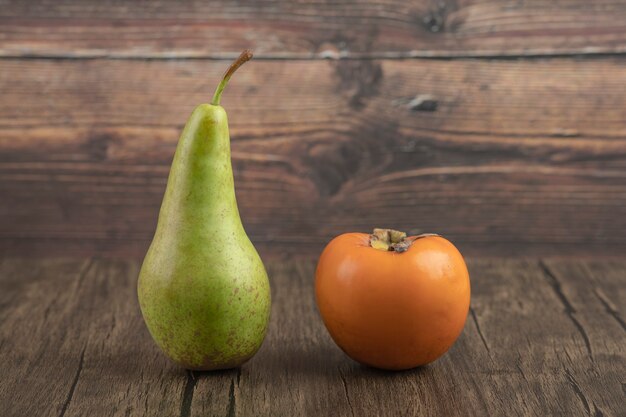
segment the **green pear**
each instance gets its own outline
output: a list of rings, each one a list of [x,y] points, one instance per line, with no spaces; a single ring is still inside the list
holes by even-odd
[[[249,51],[244,51],[228,70],[216,91],[211,104],[201,104],[192,113],[180,137],[172,164],[155,234],[143,263],[138,280],[138,294],[141,310],[149,331],[158,346],[176,363],[190,370],[213,370],[237,367],[252,357],[261,346],[267,330],[270,311],[270,291],[268,278],[263,263],[243,228],[237,206],[231,160],[229,131],[226,112],[219,104],[222,91],[237,68],[253,56]]]

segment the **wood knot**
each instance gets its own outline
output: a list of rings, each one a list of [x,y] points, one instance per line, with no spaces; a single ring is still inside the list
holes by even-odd
[[[438,102],[435,97],[425,94],[421,94],[412,99],[408,104],[407,107],[413,111],[417,111],[432,112],[437,110],[438,106]]]

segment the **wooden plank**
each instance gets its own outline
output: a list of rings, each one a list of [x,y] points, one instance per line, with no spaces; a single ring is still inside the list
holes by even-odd
[[[83,368],[71,402],[67,408],[66,416],[105,415],[121,416],[136,415],[184,415],[189,402],[189,392],[193,385],[193,375],[177,367],[163,356],[152,341],[142,320],[136,299],[136,282],[140,266],[135,263],[104,261],[97,261],[91,283],[91,293],[84,297],[84,305],[90,305],[95,316],[90,321],[90,328],[81,335],[87,339]],[[212,407],[207,410],[208,415],[215,415],[226,407],[228,398],[222,397],[212,397]]]
[[[52,2],[3,0],[0,4],[0,55],[13,57],[36,56],[79,57],[141,57],[158,58],[203,57],[220,58],[251,47],[261,56],[270,58],[373,57],[469,57],[624,53],[626,49],[626,5],[610,0],[576,0],[519,2],[515,0],[498,1],[478,0],[467,1],[441,0],[410,2],[395,0],[357,0],[346,3],[273,1],[269,2],[188,2],[183,5],[163,0],[146,2],[60,1]]]
[[[0,399],[4,414],[8,416],[28,415],[57,416],[65,410],[68,399],[72,396],[75,387],[74,380],[83,365],[84,341],[75,337],[86,325],[82,317],[75,315],[80,304],[79,291],[89,270],[90,262],[53,260],[33,262],[29,260],[17,261],[3,259],[0,270],[0,355],[3,359],[0,363]]]
[[[621,93],[626,82],[623,59],[582,61],[557,59],[538,62],[415,61],[255,62],[234,79],[223,102],[230,115],[237,192],[245,226],[265,256],[316,255],[333,235],[348,231],[367,231],[377,226],[441,233],[456,242],[465,254],[529,255],[570,254],[621,255],[626,249],[626,221],[626,95]],[[196,103],[206,102],[225,65],[212,62],[1,60],[0,65],[0,195],[0,248],[10,253],[143,255],[152,235],[170,163],[181,128]],[[429,112],[418,102],[426,97],[437,106]]]
[[[581,334],[586,340],[587,348],[595,363],[593,373],[581,368],[568,371],[568,381],[584,406],[588,414],[597,415],[619,415],[626,413],[626,403],[624,399],[626,364],[626,325],[623,308],[626,302],[626,269],[622,263],[589,261],[584,263],[570,263],[562,261],[550,261],[543,264],[544,271],[562,302],[565,312],[580,330]]]
[[[626,358],[624,350],[618,346],[624,335],[611,332],[613,327],[612,318],[607,315],[593,317],[595,312],[588,305],[573,312],[560,284],[565,285],[563,279],[559,285],[543,262],[538,265],[528,261],[502,263],[494,260],[490,265],[483,265],[472,273],[473,307],[476,323],[480,325],[481,334],[493,360],[501,368],[516,368],[529,388],[516,394],[517,400],[529,408],[524,414],[535,414],[531,411],[537,407],[546,411],[542,415],[620,415],[624,413],[623,396],[619,383],[615,383],[615,378],[626,370]],[[581,292],[586,290],[583,275],[567,281],[567,286]],[[590,346],[606,345],[605,352],[610,352],[608,356],[601,355]],[[619,285],[618,275],[612,275],[609,286]],[[623,276],[625,266],[622,262],[618,266]],[[588,391],[581,395],[581,386]],[[588,387],[581,384],[589,382]]]
[[[405,372],[381,372],[353,363],[332,343],[315,309],[313,288],[314,262],[273,262],[268,265],[272,285],[273,307],[268,337],[258,354],[239,370],[210,373],[187,373],[168,362],[157,350],[144,327],[136,303],[135,287],[138,263],[117,261],[19,260],[2,259],[0,267],[0,352],[5,359],[0,364],[1,374],[11,376],[0,379],[0,402],[10,405],[4,415],[92,415],[173,415],[192,416],[215,415],[243,416],[252,415],[337,415],[591,415],[620,416],[624,411],[621,376],[626,373],[625,335],[620,308],[624,298],[625,262],[600,263],[475,260],[469,262],[472,285],[472,309],[461,338],[445,356],[427,367]]]
[[[237,388],[235,414],[240,416],[259,415],[273,416],[278,415],[327,415],[329,409],[336,416],[350,415],[351,405],[342,385],[343,377],[337,364],[345,361],[345,357],[332,343],[322,324],[315,307],[313,286],[314,272],[312,262],[272,264],[268,271],[272,286],[272,313],[267,339],[259,353],[248,366],[242,367],[240,383]]]
[[[1,384],[0,395],[4,415],[77,416],[180,415],[187,381],[186,373],[169,363],[152,343],[143,323],[136,302],[136,277],[139,269],[136,263],[105,261],[59,261],[52,260],[34,262],[30,260],[5,261],[0,272],[0,286],[14,288],[14,294],[9,302],[1,305],[0,350],[3,359],[0,363]],[[219,407],[219,398],[213,398],[215,407]]]

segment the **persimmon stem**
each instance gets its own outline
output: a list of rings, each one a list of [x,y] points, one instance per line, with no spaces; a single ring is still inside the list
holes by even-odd
[[[370,236],[370,246],[376,249],[386,251],[404,252],[408,249],[412,242],[412,240],[408,239],[406,233],[391,229],[385,229],[375,228]]]
[[[407,251],[412,244],[419,239],[429,237],[440,237],[440,235],[431,233],[423,233],[419,235],[407,237],[406,233],[391,229],[385,229],[375,228],[370,236],[370,240],[369,242],[371,247],[383,251],[391,251],[401,253]]]
[[[222,93],[224,89],[228,83],[231,77],[237,70],[240,67],[246,62],[250,60],[253,56],[253,53],[249,50],[244,50],[240,55],[231,65],[226,71],[213,96],[211,103],[213,105],[219,105],[220,103]]]

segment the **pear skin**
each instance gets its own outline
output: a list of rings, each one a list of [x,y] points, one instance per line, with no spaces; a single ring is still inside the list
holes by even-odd
[[[192,113],[180,137],[172,164],[154,238],[145,257],[138,280],[138,297],[143,316],[150,333],[158,346],[176,363],[190,370],[213,370],[237,367],[252,357],[259,349],[265,337],[270,315],[270,286],[264,266],[242,225],[236,201],[230,151],[230,139],[226,112],[219,104],[221,93],[233,72],[252,56],[247,50],[230,68],[216,92],[212,104],[201,104]]]

